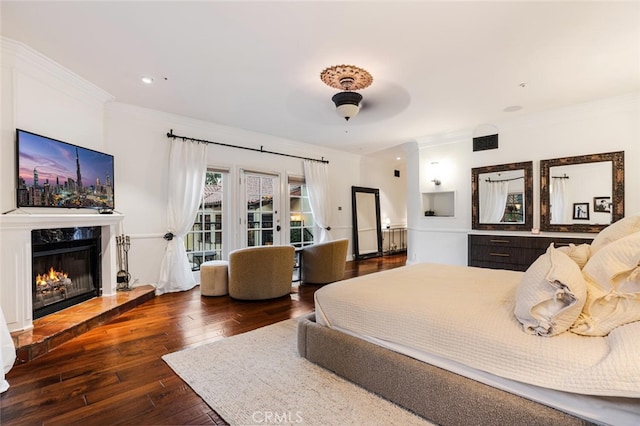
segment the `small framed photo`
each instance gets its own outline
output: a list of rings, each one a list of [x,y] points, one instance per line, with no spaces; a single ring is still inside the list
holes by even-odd
[[[589,220],[589,203],[574,203],[573,206],[573,219],[576,220]]]
[[[594,212],[610,213],[611,211],[611,197],[606,196],[608,197],[594,197],[593,202],[593,208]]]

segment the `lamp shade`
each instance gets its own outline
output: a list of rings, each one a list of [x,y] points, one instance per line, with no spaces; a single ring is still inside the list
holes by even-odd
[[[362,95],[358,93],[349,91],[344,91],[336,94],[332,97],[332,101],[335,103],[338,114],[344,118],[348,121],[352,117],[356,115],[359,111],[359,105],[362,99]]]

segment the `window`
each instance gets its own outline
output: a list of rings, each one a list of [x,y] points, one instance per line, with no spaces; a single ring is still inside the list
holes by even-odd
[[[208,170],[206,174],[205,184],[203,198],[201,202],[191,230],[186,236],[184,242],[188,257],[193,271],[199,271],[201,263],[211,260],[222,260],[223,252],[223,185],[225,173],[213,170]]]
[[[314,223],[310,205],[306,186],[302,180],[289,179],[290,219],[290,244],[296,247],[303,247],[313,244],[313,233]]]
[[[508,194],[505,206],[505,210],[501,222],[514,222],[523,223],[524,219],[523,214],[523,193],[511,193]]]

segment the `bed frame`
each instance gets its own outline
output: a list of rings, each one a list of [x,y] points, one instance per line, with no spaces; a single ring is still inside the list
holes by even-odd
[[[428,364],[321,325],[315,323],[315,313],[301,318],[298,324],[298,352],[303,357],[439,425],[467,425],[471,424],[498,425],[547,426],[588,425],[592,423],[555,409]]]

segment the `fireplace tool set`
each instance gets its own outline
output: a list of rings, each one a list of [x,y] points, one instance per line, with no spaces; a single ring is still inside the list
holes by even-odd
[[[118,266],[119,270],[117,273],[117,284],[116,291],[127,291],[131,290],[129,284],[131,276],[128,271],[128,252],[130,248],[130,236],[120,235],[122,236],[116,236],[116,240],[118,256]]]

